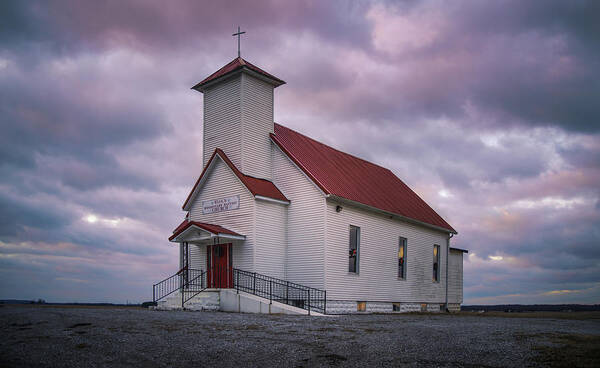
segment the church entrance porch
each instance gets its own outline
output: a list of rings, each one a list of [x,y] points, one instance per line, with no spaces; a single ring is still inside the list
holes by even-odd
[[[207,272],[206,279],[208,288],[233,288],[233,274],[232,251],[232,243],[224,244],[207,245],[206,248]]]

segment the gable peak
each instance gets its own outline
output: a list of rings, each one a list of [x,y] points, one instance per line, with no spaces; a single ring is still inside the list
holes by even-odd
[[[286,82],[269,73],[249,62],[241,57],[237,57],[207,77],[203,80],[192,87],[192,89],[203,92],[206,87],[237,73],[244,72],[258,77],[266,81],[276,87],[286,83]]]

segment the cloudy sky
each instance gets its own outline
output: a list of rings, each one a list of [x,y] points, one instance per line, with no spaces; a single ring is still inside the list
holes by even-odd
[[[50,301],[142,301],[151,299],[151,284],[177,271],[178,252],[166,239],[184,215],[180,207],[201,170],[202,95],[189,88],[236,56],[236,40],[230,35],[239,24],[247,33],[242,40],[242,56],[288,83],[276,89],[275,121],[336,147],[392,169],[459,231],[453,246],[470,249],[464,265],[465,303],[600,303],[600,21],[600,1],[424,1],[420,2],[228,1],[118,1],[0,1],[0,298],[43,298]]]

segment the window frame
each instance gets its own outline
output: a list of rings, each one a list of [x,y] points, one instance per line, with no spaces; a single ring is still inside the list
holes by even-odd
[[[366,312],[367,310],[367,302],[365,301],[357,301],[357,312]]]
[[[440,245],[434,244],[433,247],[433,267],[432,280],[435,284],[440,282],[440,274],[441,276],[440,269],[441,259],[440,255],[441,249]],[[436,254],[436,250],[437,248],[437,252]],[[437,268],[436,266],[437,263]]]
[[[351,258],[350,253],[352,249],[352,230],[356,228],[356,253],[354,263],[354,271],[350,271],[350,264],[349,262],[347,270],[349,274],[353,274],[358,275],[360,267],[359,268],[360,262],[360,239],[361,227],[353,225],[349,225],[349,234],[348,251],[349,259]]]
[[[400,266],[398,262],[397,272],[397,276],[398,280],[403,280],[403,281],[407,279],[407,238],[400,236],[399,239],[398,244],[398,248],[397,259],[399,263],[399,253],[401,248],[403,248],[403,260],[402,275],[400,275]]]

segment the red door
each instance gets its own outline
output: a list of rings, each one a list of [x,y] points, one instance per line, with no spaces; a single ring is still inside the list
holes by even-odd
[[[207,246],[207,283],[209,288],[233,288],[233,274],[231,252],[231,244],[219,244],[217,245],[211,245]]]

